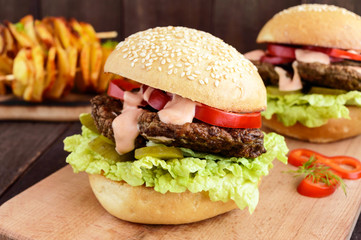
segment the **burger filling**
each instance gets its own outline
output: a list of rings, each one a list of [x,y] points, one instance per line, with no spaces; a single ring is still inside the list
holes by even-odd
[[[142,143],[145,145],[146,140],[170,146],[183,147],[192,149],[196,151],[218,154],[223,156],[246,157],[255,158],[262,154],[266,151],[263,145],[263,134],[259,129],[243,128],[225,128],[219,127],[198,121],[185,123],[181,125],[177,124],[167,123],[161,121],[157,113],[145,109],[140,115],[137,121],[140,136],[137,139],[136,144]],[[92,106],[92,115],[99,132],[114,141],[114,134],[112,124],[113,120],[122,113],[122,102],[116,99],[104,95],[102,96],[97,96],[91,100]]]
[[[140,186],[153,187],[155,191],[162,193],[171,192],[179,193],[189,191],[194,193],[201,192],[207,192],[212,201],[225,201],[233,200],[241,210],[248,206],[250,213],[254,210],[258,202],[259,195],[258,188],[260,178],[268,174],[275,158],[285,163],[288,150],[283,137],[274,133],[265,134],[260,131],[260,115],[256,113],[246,113],[242,114],[225,112],[199,104],[179,96],[145,86],[133,85],[118,79],[117,86],[110,85],[108,92],[109,96],[96,96],[91,101],[92,113],[81,115],[82,129],[82,134],[69,137],[64,140],[65,150],[71,152],[66,161],[71,164],[75,172],[84,171],[90,174],[100,174],[112,180],[126,182],[132,186]]]
[[[349,118],[349,109],[345,106],[354,106],[361,107],[361,55],[355,52],[338,49],[308,46],[269,44],[266,52],[258,50],[245,54],[255,65],[258,69],[259,73],[267,87],[267,94],[268,106],[266,111],[261,114],[266,118],[271,119],[273,115],[286,126],[291,126],[298,122],[308,127],[318,127],[327,123],[328,119],[335,118]]]

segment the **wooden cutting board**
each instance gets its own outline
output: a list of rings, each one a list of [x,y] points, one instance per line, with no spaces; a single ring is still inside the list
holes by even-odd
[[[277,162],[268,176],[263,178],[260,188],[260,202],[255,211],[251,216],[247,210],[235,210],[208,220],[190,224],[174,226],[162,226],[135,224],[119,220],[109,215],[98,203],[90,189],[86,174],[74,174],[69,166],[62,169],[0,206],[0,239],[125,239],[278,239],[349,239],[360,212],[361,198],[361,180],[347,180],[347,196],[344,195],[341,189],[337,189],[335,193],[327,198],[315,199],[302,196],[296,192],[296,187],[300,179],[294,178],[284,171],[296,168]],[[288,145],[290,149],[303,147],[312,149],[328,155],[348,155],[361,159],[360,137],[335,143],[318,145],[287,139]]]
[[[89,101],[93,95],[83,94],[76,94],[72,93],[61,99],[52,101],[48,100],[44,102],[40,103],[36,103],[26,102],[22,100],[18,99],[11,95],[0,96],[0,120],[24,120],[47,121],[79,121],[79,114],[86,112],[90,112],[90,103]]]

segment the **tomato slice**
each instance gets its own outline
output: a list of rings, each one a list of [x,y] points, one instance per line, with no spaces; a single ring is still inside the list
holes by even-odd
[[[158,89],[154,89],[150,95],[149,97],[148,104],[153,108],[157,110],[159,110],[163,109],[167,102],[171,100],[170,96],[169,96],[165,93],[162,91]]]
[[[223,111],[206,105],[201,104],[196,106],[195,118],[202,121],[212,125],[229,128],[260,128],[262,124],[261,120],[261,116],[260,112],[246,113],[235,113]]]
[[[308,176],[301,181],[297,188],[297,191],[302,195],[315,198],[320,198],[328,196],[335,192],[335,191],[339,184],[338,183],[335,179],[331,179],[330,181],[330,185],[329,186],[322,182],[323,181],[318,181],[314,180],[312,176]]]
[[[271,55],[280,57],[287,58],[295,59],[295,49],[297,49],[293,47],[276,44],[268,44],[267,49],[268,53]]]
[[[333,48],[330,51],[329,55],[333,57],[340,58],[348,59],[357,61],[361,61],[361,55],[356,53],[351,52],[339,49]]]
[[[234,128],[260,128],[262,124],[261,120],[261,116],[259,112],[249,113],[235,113],[223,111],[203,104],[196,105],[195,118],[206,123],[217,126],[221,127]],[[170,101],[170,97],[164,92],[158,89],[154,89],[149,97],[148,104],[152,107],[157,110],[163,109],[167,102]],[[145,92],[146,87],[142,88]]]
[[[107,94],[112,97],[122,100],[124,100],[124,91],[130,91],[134,89],[140,88],[140,85],[138,84],[132,83],[120,78],[119,79],[115,79],[111,80],[108,87]]]
[[[260,60],[261,62],[265,62],[270,63],[274,65],[290,63],[291,62],[295,60],[291,58],[280,57],[278,56],[263,55],[265,56],[262,56]]]

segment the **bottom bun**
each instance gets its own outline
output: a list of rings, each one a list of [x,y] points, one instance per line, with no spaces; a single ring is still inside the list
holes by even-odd
[[[279,133],[290,137],[302,140],[319,143],[324,143],[331,142],[355,136],[361,134],[361,107],[348,107],[350,114],[350,119],[341,118],[339,119],[330,119],[326,124],[319,127],[311,128],[305,126],[297,122],[295,125],[287,127],[277,120],[277,118],[274,114],[270,120],[263,118],[263,125],[269,128],[274,130]]]
[[[96,197],[103,207],[112,215],[120,219],[132,222],[148,224],[181,224],[194,222],[210,218],[237,208],[237,206],[232,200],[225,203],[219,201],[215,202],[211,201],[205,192],[195,193],[188,192],[178,193],[172,193],[168,192],[164,194],[154,191],[153,188],[141,186],[135,187],[131,186],[123,181],[119,182],[110,180],[101,175],[93,175],[89,174],[89,182]]]

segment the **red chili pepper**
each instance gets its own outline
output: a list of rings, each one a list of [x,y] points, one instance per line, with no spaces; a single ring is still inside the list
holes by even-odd
[[[346,156],[339,156],[329,157],[308,149],[295,149],[289,153],[288,162],[293,165],[298,167],[303,165],[303,163],[307,162],[312,155],[317,159],[314,164],[322,164],[328,166],[336,173],[341,177],[347,179],[361,179],[361,162],[355,158]],[[348,165],[348,168],[343,167]]]

